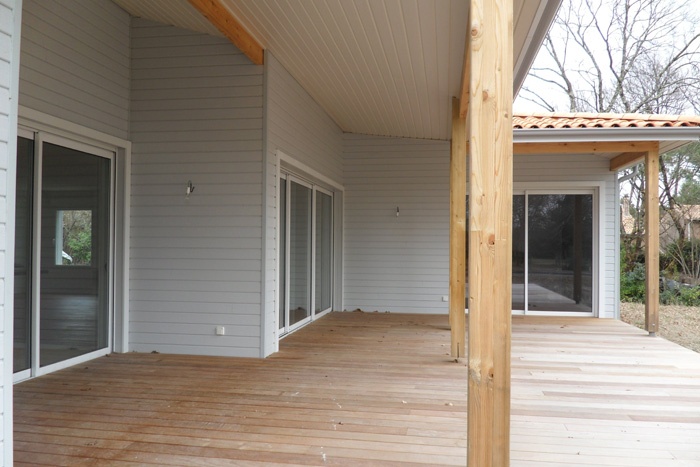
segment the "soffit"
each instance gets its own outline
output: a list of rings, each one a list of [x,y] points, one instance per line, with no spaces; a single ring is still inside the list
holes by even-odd
[[[469,2],[459,0],[220,0],[262,45],[271,52],[301,85],[324,109],[344,132],[392,136],[449,140],[451,132],[451,96],[459,96]],[[514,36],[515,90],[519,89],[560,0],[514,0]],[[184,0],[113,0],[132,15],[214,35],[222,35]]]

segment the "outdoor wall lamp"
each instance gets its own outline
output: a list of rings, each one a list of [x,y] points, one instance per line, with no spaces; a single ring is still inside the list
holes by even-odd
[[[195,188],[191,180],[190,179],[187,183],[186,188],[186,199],[189,199],[190,194],[195,190]]]

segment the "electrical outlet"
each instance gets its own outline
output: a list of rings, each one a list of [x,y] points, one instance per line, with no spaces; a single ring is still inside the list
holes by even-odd
[[[216,335],[221,336],[225,335],[225,327],[223,326],[216,326],[215,333]]]

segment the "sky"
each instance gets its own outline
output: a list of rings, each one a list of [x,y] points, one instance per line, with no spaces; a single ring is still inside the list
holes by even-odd
[[[568,98],[565,93],[553,85],[544,83],[532,76],[528,75],[523,86],[535,90],[539,95],[547,96],[548,102],[556,107],[556,111],[569,112]],[[660,38],[659,43],[661,50],[666,46],[668,51],[675,45],[684,43],[683,34],[697,34],[700,30],[700,21],[688,21],[683,28],[677,28]],[[566,66],[567,70],[582,69],[591,69],[591,65],[584,53],[577,45],[573,44],[566,47]],[[514,102],[514,113],[526,113],[547,111],[542,107],[522,97],[526,94],[521,91]],[[543,46],[533,63],[533,68],[552,67],[555,64]],[[700,18],[700,0],[688,0],[683,11],[686,18]],[[586,42],[596,56],[600,57],[605,55],[605,46],[599,37],[590,36]],[[602,5],[597,16],[601,24],[610,23],[612,0],[602,0]],[[565,40],[562,30],[554,24],[551,31],[555,38],[555,43],[563,44]],[[681,0],[652,0],[658,4],[668,3],[677,5]],[[568,1],[564,0],[561,8],[568,8]],[[576,5],[583,0],[572,0]]]

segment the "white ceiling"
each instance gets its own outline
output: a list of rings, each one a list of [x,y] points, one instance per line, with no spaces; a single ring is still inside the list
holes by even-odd
[[[451,97],[459,95],[469,3],[462,0],[220,0],[263,46],[273,54],[345,132],[446,140],[450,138]],[[552,18],[561,0],[514,0],[514,62],[515,88],[519,89]],[[186,0],[112,0],[133,15],[205,33],[221,36]]]

